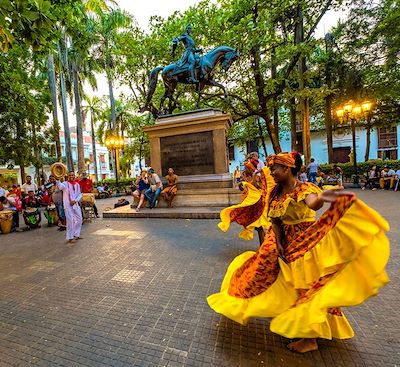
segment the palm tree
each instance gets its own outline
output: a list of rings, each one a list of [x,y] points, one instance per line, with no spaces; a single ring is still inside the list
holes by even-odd
[[[95,27],[98,31],[96,33],[98,37],[97,42],[97,46],[94,50],[94,54],[98,62],[105,70],[108,83],[111,117],[111,123],[114,130],[117,128],[115,104],[115,101],[113,89],[113,72],[116,61],[113,56],[115,55],[118,48],[118,35],[132,23],[130,16],[125,12],[118,9],[112,9],[106,13],[100,13],[95,21]]]
[[[96,141],[96,135],[95,126],[96,122],[100,117],[103,114],[102,101],[99,97],[95,96],[91,98],[89,96],[85,96],[85,100],[87,104],[82,106],[83,111],[85,116],[90,112],[90,119],[91,133],[92,143],[93,159],[95,170],[95,178],[96,182],[99,179],[97,165]]]
[[[59,67],[60,89],[60,97],[62,105],[63,120],[64,130],[64,135],[66,158],[67,167],[69,171],[74,171],[74,166],[72,156],[71,144],[69,124],[68,116],[67,103],[67,90],[66,86],[65,75],[69,75],[64,71],[68,70],[68,60],[66,51],[65,40],[65,35],[63,35],[58,44]]]
[[[48,75],[48,80],[49,86],[52,102],[53,128],[53,132],[54,138],[56,145],[56,154],[57,160],[61,161],[61,148],[59,132],[60,131],[60,127],[58,119],[57,98],[56,76],[55,73],[54,56],[51,50],[48,55],[47,63]]]

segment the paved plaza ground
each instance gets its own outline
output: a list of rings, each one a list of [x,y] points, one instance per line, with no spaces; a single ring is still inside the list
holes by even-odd
[[[0,366],[25,366],[29,365],[50,366],[217,366],[235,367],[270,366],[341,366],[400,366],[400,307],[399,284],[400,192],[358,191],[359,196],[386,217],[391,225],[390,237],[392,253],[388,269],[392,282],[381,291],[379,296],[368,301],[363,305],[346,310],[346,314],[356,333],[353,339],[346,341],[319,341],[320,350],[304,355],[293,354],[285,348],[289,340],[269,332],[269,320],[256,319],[246,326],[241,326],[213,312],[206,303],[206,297],[218,290],[227,265],[237,255],[243,251],[257,248],[257,242],[245,242],[237,237],[238,227],[234,227],[226,234],[219,231],[216,220],[138,219],[98,219],[84,225],[82,236],[85,238],[72,246],[65,244],[65,233],[46,227],[32,231],[0,236]],[[116,198],[97,202],[101,210],[114,203]]]

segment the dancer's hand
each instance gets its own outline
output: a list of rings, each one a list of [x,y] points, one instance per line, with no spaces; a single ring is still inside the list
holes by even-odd
[[[328,190],[327,190],[318,195],[319,198],[325,202],[327,202],[331,203],[337,200],[338,197],[343,196],[349,196],[354,195],[352,192],[344,191],[343,188],[333,188]]]

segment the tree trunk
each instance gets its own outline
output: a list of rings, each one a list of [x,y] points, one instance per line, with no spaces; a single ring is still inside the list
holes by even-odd
[[[84,154],[83,129],[83,123],[81,107],[81,103],[79,83],[79,79],[77,67],[78,67],[74,61],[72,66],[73,80],[73,85],[75,105],[76,120],[77,126],[76,125],[77,137],[77,142],[78,164],[78,172],[81,173],[86,171],[85,159]]]
[[[56,156],[58,161],[62,161],[61,147],[60,138],[60,127],[58,119],[57,102],[56,78],[55,74],[54,61],[53,54],[49,52],[48,59],[48,79],[52,102],[53,127],[54,139],[56,146]]]
[[[297,147],[297,130],[296,111],[296,102],[295,98],[291,98],[290,101],[290,112],[291,132],[291,150],[295,152],[298,148]]]
[[[281,149],[277,132],[268,114],[267,101],[265,94],[265,83],[263,75],[261,71],[260,63],[261,61],[259,45],[254,45],[250,50],[252,57],[252,63],[251,67],[253,72],[256,86],[256,91],[258,99],[258,104],[260,112],[259,114],[264,120],[266,124],[267,131],[271,140],[274,152],[277,153],[281,152]],[[258,6],[257,1],[253,9],[253,21],[256,25],[258,21]]]
[[[332,106],[333,96],[334,95],[330,94],[325,97],[325,121],[327,141],[328,159],[328,163],[333,163],[333,148],[332,125]],[[329,34],[325,34],[325,40],[326,52],[328,56],[328,59],[326,63],[326,70],[325,74],[326,80],[326,84],[329,89],[331,89],[332,85],[331,71],[332,61],[332,54],[333,36]]]
[[[93,161],[94,167],[95,181],[99,181],[98,174],[97,160],[96,143],[95,132],[94,123],[93,112],[91,112],[91,131],[92,147]]]
[[[114,135],[118,133],[116,124],[116,120],[115,101],[113,91],[113,81],[107,64],[106,67],[106,72],[109,90],[110,107],[111,115],[111,124],[113,131]],[[117,169],[118,171],[118,165],[116,159],[114,159],[112,163],[112,166],[115,173],[116,178],[118,174]]]
[[[333,163],[333,144],[332,123],[332,118],[331,114],[332,108],[332,97],[333,96],[329,95],[325,97],[325,123],[327,140],[328,160],[329,163]]]
[[[371,125],[369,121],[368,120],[366,127],[366,146],[365,157],[364,159],[366,163],[369,159],[370,151],[370,143],[371,143],[370,139],[371,131]]]
[[[309,102],[307,98],[303,97],[299,100],[302,114],[302,131],[303,151],[305,162],[309,162],[311,155],[310,127],[309,112]],[[295,39],[296,45],[302,44],[304,40],[304,23],[303,14],[299,5],[297,8],[297,18],[295,30]],[[304,56],[302,54],[299,59],[298,67],[299,71],[299,90],[303,91],[305,87],[304,78],[304,74],[306,70],[306,61]]]
[[[41,184],[40,175],[40,168],[39,164],[40,160],[40,153],[38,147],[36,131],[36,127],[34,122],[31,123],[32,133],[32,141],[34,154],[35,160],[35,165],[36,183],[39,188]]]
[[[111,114],[111,118],[112,128],[115,130],[117,126],[116,125],[116,120],[115,101],[113,91],[113,81],[110,74],[110,71],[107,72],[107,76],[109,91],[110,106]],[[115,131],[114,131],[115,133],[117,132]]]
[[[262,126],[260,119],[261,118],[256,118],[257,126],[258,124],[259,133],[261,140],[264,152],[265,159],[269,155],[267,154],[267,150],[264,136]]]
[[[24,163],[22,161],[22,160],[18,162],[18,163],[20,167],[20,172],[22,183],[24,183],[25,179],[25,170]]]
[[[25,169],[24,164],[25,166],[24,157],[25,156],[19,148],[17,145],[16,160],[17,163],[20,167],[20,171],[22,183],[23,184],[25,180]],[[19,120],[17,121],[16,122],[16,140],[19,141],[21,140],[21,124]]]
[[[142,170],[142,166],[141,161],[142,157],[143,143],[144,140],[143,133],[140,139],[139,154],[139,168],[141,172]]]
[[[276,133],[279,137],[279,123],[278,104],[278,100],[277,96],[273,96],[273,116],[274,128],[276,132]],[[276,80],[277,72],[276,64],[276,60],[275,47],[272,48],[271,57],[271,78],[272,80]]]
[[[74,166],[72,156],[71,144],[69,124],[68,118],[67,101],[67,97],[63,66],[62,61],[62,57],[60,41],[59,46],[59,55],[60,73],[59,71],[60,79],[60,87],[62,107],[63,118],[64,132],[64,139],[65,145],[66,159],[67,167],[69,171],[74,171]]]

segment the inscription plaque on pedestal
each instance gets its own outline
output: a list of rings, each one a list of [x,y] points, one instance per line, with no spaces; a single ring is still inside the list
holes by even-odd
[[[162,175],[165,176],[169,167],[172,167],[177,174],[182,176],[187,175],[212,174],[215,173],[214,164],[213,135],[212,131],[205,132],[193,133],[183,135],[179,135],[164,137],[160,138],[161,163],[162,169]]]

